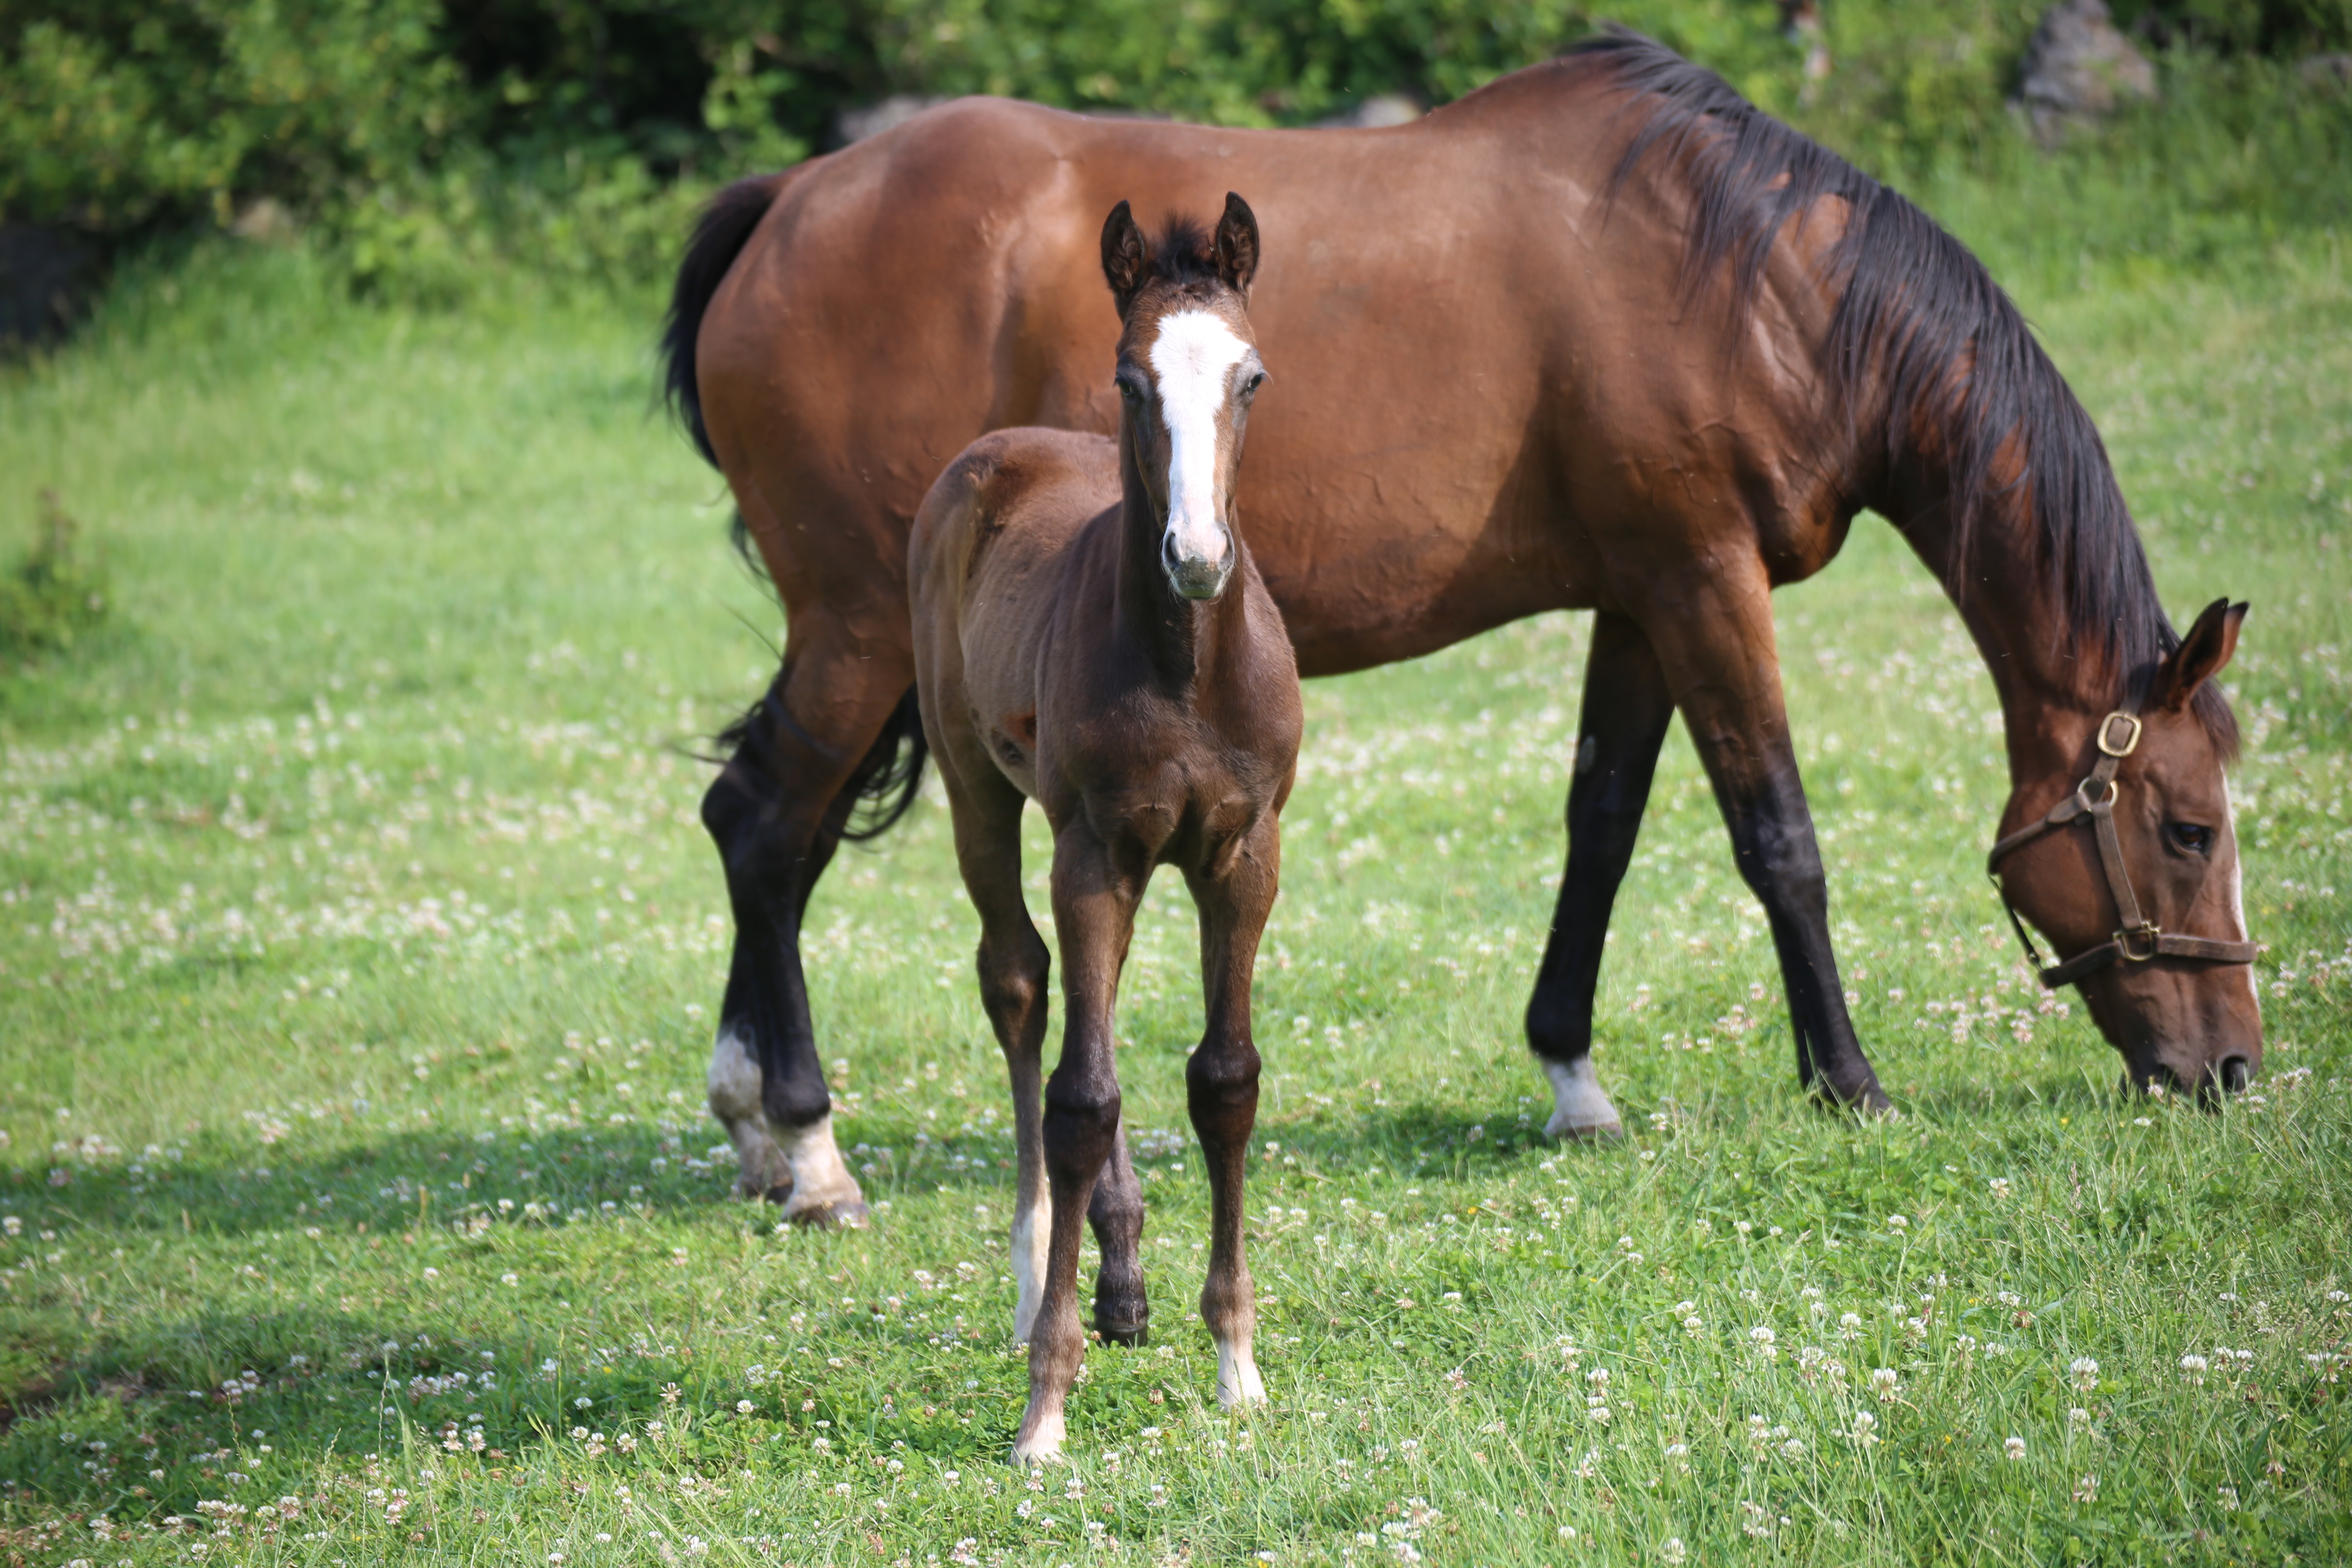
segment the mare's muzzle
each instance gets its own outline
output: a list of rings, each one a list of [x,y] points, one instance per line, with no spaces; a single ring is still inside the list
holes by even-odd
[[[1171,587],[1180,596],[1195,601],[1213,601],[1221,595],[1230,576],[1236,553],[1229,544],[1221,558],[1212,560],[1202,556],[1180,553],[1173,530],[1163,536],[1162,568]]]

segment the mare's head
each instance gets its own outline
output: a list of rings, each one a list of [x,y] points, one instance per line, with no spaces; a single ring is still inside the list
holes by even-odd
[[[2139,727],[2110,715],[2060,773],[2020,780],[2002,823],[2004,835],[2032,826],[2043,803],[2072,789],[2083,806],[2112,796],[2113,852],[2103,849],[2095,814],[2084,811],[2002,857],[1997,869],[2016,909],[2049,937],[2062,959],[2073,960],[2113,942],[2114,956],[2075,980],[2095,1024],[2122,1054],[2133,1081],[2208,1094],[2241,1089],[2259,1067],[2263,1050],[2261,1009],[2250,963],[2198,954],[2199,942],[2252,952],[2242,909],[2239,849],[2224,773],[2236,737],[2218,692],[2200,690],[2231,659],[2247,606],[2221,601],[2210,605],[2149,678],[2136,715]],[[2126,931],[2115,883],[2118,868],[2144,924]],[[2109,787],[2075,775],[2096,773],[2105,752],[2113,779]]]
[[[1124,200],[1108,216],[1101,240],[1104,269],[1123,322],[1115,376],[1122,405],[1122,444],[1148,498],[1160,532],[1160,561],[1172,591],[1187,600],[1213,600],[1222,594],[1240,556],[1232,500],[1249,407],[1265,375],[1244,309],[1259,255],[1258,226],[1245,202],[1231,193],[1213,237],[1187,219],[1171,219],[1156,240],[1145,236]]]

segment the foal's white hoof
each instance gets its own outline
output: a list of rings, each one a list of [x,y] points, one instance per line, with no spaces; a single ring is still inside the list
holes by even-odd
[[[1265,1405],[1268,1401],[1265,1387],[1253,1359],[1246,1349],[1237,1351],[1221,1344],[1216,1391],[1220,1405],[1227,1411]]]
[[[1063,1447],[1066,1433],[1065,1418],[1059,1415],[1038,1417],[1032,1431],[1030,1422],[1024,1421],[1023,1434],[1017,1436],[1013,1448],[1012,1462],[1015,1468],[1066,1462]]]

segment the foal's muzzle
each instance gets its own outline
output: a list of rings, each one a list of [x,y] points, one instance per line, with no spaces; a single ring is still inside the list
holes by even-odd
[[[1229,545],[1223,556],[1215,560],[1181,553],[1172,531],[1163,537],[1162,565],[1170,584],[1180,596],[1195,601],[1213,601],[1221,595],[1229,579],[1236,553]]]

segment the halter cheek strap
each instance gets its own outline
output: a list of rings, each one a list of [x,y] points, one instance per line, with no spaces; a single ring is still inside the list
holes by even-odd
[[[2165,932],[2142,913],[2128,876],[2113,817],[2119,787],[2116,778],[2123,760],[2136,749],[2144,727],[2135,709],[2110,712],[2101,722],[2095,736],[2099,756],[2089,776],[2038,822],[1997,842],[1988,857],[1988,873],[2031,962],[2040,970],[2041,984],[2051,990],[2071,984],[2116,962],[2146,963],[2159,956],[2213,963],[2248,963],[2259,952],[2253,942],[2231,942]],[[2118,926],[2111,939],[2046,968],[2000,879],[1999,865],[2003,857],[2051,832],[2084,820],[2094,828],[2099,858],[2117,914]]]

